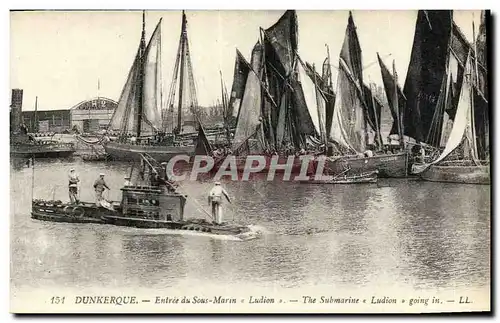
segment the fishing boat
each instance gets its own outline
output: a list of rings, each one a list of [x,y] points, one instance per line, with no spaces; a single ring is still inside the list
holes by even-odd
[[[411,55],[403,91],[405,99],[404,113],[401,108],[403,119],[403,134],[418,141],[430,144],[428,139],[438,99],[441,92],[443,79],[445,79],[447,60],[453,23],[453,10],[419,10],[417,14],[414,37]],[[397,133],[394,128],[390,133]],[[404,102],[400,100],[399,105]]]
[[[356,175],[362,173],[369,173],[378,170],[378,177],[405,177],[408,173],[409,158],[407,150],[389,154],[385,152],[381,138],[380,129],[381,103],[375,96],[371,88],[363,82],[363,69],[361,55],[361,49],[355,25],[350,11],[343,45],[340,54],[337,81],[337,88],[331,120],[326,118],[327,113],[323,107],[318,114],[324,116],[325,123],[329,129],[325,126],[321,127],[320,131],[326,131],[321,136],[329,149],[325,152],[328,157],[324,168],[332,175],[341,173],[348,169],[348,174]],[[324,102],[317,106],[326,107],[324,96],[317,95],[319,102]],[[374,133],[372,144],[370,140],[370,129]],[[314,82],[317,90],[321,93],[318,82]],[[316,75],[315,71],[308,74]],[[373,145],[375,149],[368,149]]]
[[[260,172],[267,172],[272,164],[271,160],[278,158],[278,164],[286,162],[290,156],[294,156],[292,171],[299,171],[302,164],[296,153],[306,148],[307,137],[315,132],[314,126],[305,101],[303,91],[296,72],[296,55],[289,56],[282,51],[284,45],[291,53],[295,53],[297,48],[297,18],[294,10],[287,10],[275,24],[267,29],[261,29],[260,36],[252,50],[251,59],[249,63],[237,49],[231,95],[229,99],[222,83],[222,99],[224,107],[226,129],[236,121],[236,126],[233,131],[226,130],[228,146],[223,149],[213,149],[205,153],[214,157],[215,161],[213,171],[217,172],[221,166],[235,167],[238,172],[243,171],[251,166],[247,161],[255,156],[263,157],[266,163]],[[236,162],[230,165],[224,163],[229,155]],[[198,142],[206,140],[199,137]],[[208,136],[200,132],[199,135]]]
[[[142,173],[146,180],[135,185],[126,186],[122,187],[122,201],[111,201],[103,200],[98,203],[81,202],[77,204],[66,203],[59,200],[50,200],[32,199],[32,219],[54,222],[106,224],[111,225],[153,229],[169,229],[183,231],[194,231],[217,235],[244,236],[247,240],[251,231],[249,226],[226,222],[216,223],[205,218],[197,218],[185,219],[185,205],[189,200],[187,195],[180,191],[180,187],[167,179],[166,169],[149,155],[143,154],[140,155],[144,168]]]
[[[396,81],[392,82],[391,77],[396,78],[396,72],[392,77],[381,61],[381,67],[384,83],[392,114],[399,112],[403,121],[401,125],[393,124],[390,134],[399,134],[400,130],[403,135],[415,141],[415,142],[408,141],[406,148],[416,153],[420,148],[424,148],[428,159],[430,155],[438,157],[446,143],[457,106],[464,72],[464,63],[467,58],[467,40],[453,20],[453,10],[419,10],[417,16],[412,51],[403,91],[397,95],[394,90],[394,85],[398,85]],[[414,153],[410,160],[419,163],[418,156]]]
[[[130,160],[139,159],[140,153],[147,153],[160,162],[168,161],[175,155],[193,155],[195,146],[193,140],[197,133],[184,131],[184,125],[188,122],[187,115],[196,115],[199,109],[197,101],[189,49],[187,30],[187,18],[183,11],[182,16],[182,23],[176,62],[174,67],[173,80],[171,85],[167,103],[167,108],[163,108],[162,96],[161,63],[161,18],[158,23],[147,45],[145,41],[145,13],[143,12],[142,34],[139,48],[118,102],[118,106],[113,115],[110,122],[109,130],[120,133],[116,141],[107,140],[103,142],[104,148],[111,158],[119,160]],[[174,109],[177,79],[179,79],[178,100],[178,107]]]
[[[228,109],[233,117],[237,120],[234,135],[231,141],[231,155],[236,158],[235,168],[239,171],[243,171],[251,165],[246,161],[254,156],[261,156],[266,160],[261,172],[267,172],[276,158],[278,163],[282,164],[292,158],[292,172],[298,172],[302,166],[301,155],[315,155],[319,141],[313,138],[318,137],[317,124],[314,119],[316,113],[316,101],[307,101],[310,93],[306,93],[304,74],[300,72],[301,67],[298,62],[298,27],[296,14],[295,10],[287,10],[278,20],[275,24],[266,29],[260,28],[260,36],[252,50],[250,63],[246,61],[239,51],[237,51],[232,91]],[[223,165],[226,155],[217,158],[215,169]]]
[[[64,143],[56,141],[40,141],[32,139],[28,136],[18,135],[20,136],[14,139],[11,136],[10,151],[10,156],[14,158],[62,158],[71,157],[75,153],[76,149],[72,143]]]
[[[420,173],[420,176],[423,180],[435,182],[443,182],[467,184],[471,184],[490,185],[490,166],[483,164],[476,164],[472,162],[458,160],[460,161],[453,161],[443,162],[438,165],[430,165],[424,172]],[[414,172],[418,174],[418,170]]]
[[[490,167],[488,159],[482,159],[481,156],[489,157],[489,152],[485,146],[478,145],[478,141],[483,141],[489,130],[485,119],[476,118],[480,116],[488,115],[488,104],[479,87],[477,81],[479,79],[478,62],[472,55],[473,51],[469,50],[464,68],[463,82],[461,86],[458,105],[454,117],[453,126],[443,151],[437,159],[429,163],[424,162],[413,166],[412,171],[426,181],[490,185]],[[448,98],[449,85],[443,97]],[[450,85],[450,72],[447,76],[447,84]],[[475,62],[475,69],[472,67]]]

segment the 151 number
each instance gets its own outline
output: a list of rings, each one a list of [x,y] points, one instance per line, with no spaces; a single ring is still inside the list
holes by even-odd
[[[59,297],[55,296],[57,297],[52,297],[51,300],[51,304],[64,304],[65,298],[66,297]]]

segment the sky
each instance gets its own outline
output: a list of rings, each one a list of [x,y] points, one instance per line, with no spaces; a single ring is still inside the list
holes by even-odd
[[[100,96],[118,100],[138,47],[141,34],[142,11],[33,11],[29,12],[10,12],[10,87],[24,89],[23,110],[33,110],[36,95],[39,110],[68,109],[82,101]],[[284,11],[234,11],[187,11],[189,43],[199,105],[206,106],[214,104],[221,96],[219,71],[221,70],[226,87],[230,90],[232,82],[236,48],[250,61],[251,50],[259,36],[259,27],[268,28],[277,21]],[[409,62],[413,40],[417,11],[353,11],[353,16],[357,29],[362,51],[365,80],[382,85],[380,70],[375,54],[379,52],[386,65],[391,66],[394,59],[399,78],[399,84],[403,86]],[[298,51],[301,58],[320,69],[326,56],[326,43],[329,47],[332,64],[337,65],[347,23],[348,11],[297,11],[299,40]],[[171,82],[180,33],[181,11],[146,11],[146,39],[150,37],[158,21],[162,17],[162,80],[165,98]],[[472,21],[474,21],[477,35],[481,11],[459,11],[454,11],[454,19],[470,42],[473,37]],[[333,68],[334,80],[337,73]]]

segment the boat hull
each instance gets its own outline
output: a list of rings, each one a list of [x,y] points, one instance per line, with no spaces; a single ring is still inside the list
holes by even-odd
[[[149,155],[159,162],[167,162],[176,155],[184,155],[193,156],[195,148],[194,146],[152,146],[134,145],[125,143],[109,142],[104,145],[104,149],[111,159],[117,160],[136,161],[141,160],[140,154],[145,153]]]
[[[244,157],[236,156],[227,156],[231,158],[234,158],[237,172],[241,173],[242,172],[250,170],[250,167],[256,167],[258,164],[257,160],[252,163],[247,163],[248,157],[253,157],[258,156],[256,155],[252,156],[248,156]],[[291,165],[291,173],[296,174],[300,172],[302,165],[302,160],[298,157],[294,157],[293,162],[289,165]],[[258,173],[265,173],[269,172],[272,162],[273,156],[263,155],[258,155],[265,158],[265,167]],[[216,158],[212,170],[213,172],[217,172],[222,165],[226,157],[222,157],[220,158]],[[283,165],[287,163],[288,157],[284,156],[280,156],[275,163],[278,165]],[[231,171],[231,163],[226,168]],[[283,170],[277,169],[276,172],[277,173],[283,172]],[[256,172],[253,169],[252,172]]]
[[[419,175],[423,180],[435,182],[442,182],[466,184],[471,184],[490,185],[490,170],[489,166],[444,166],[432,165]]]
[[[364,157],[348,156],[335,159],[327,159],[325,162],[325,174],[334,175],[340,174],[355,175],[362,173],[367,173],[378,170],[378,177],[387,178],[401,178],[408,177],[409,159],[409,152],[402,152],[402,153],[378,155],[370,157]]]
[[[102,207],[98,207],[92,203],[81,203],[77,205],[70,204],[59,201],[52,201],[34,200],[32,203],[32,211],[31,215],[32,219],[51,222],[85,224],[97,224],[121,226],[149,229],[170,229],[174,230],[203,232],[218,235],[238,235],[247,233],[251,231],[248,227],[243,225],[221,224],[216,224],[208,222],[203,219],[192,219],[177,221],[165,221],[157,220],[145,217],[141,218],[135,218],[121,215],[119,206],[119,202],[113,202],[116,208],[116,212]]]
[[[329,179],[321,179],[323,178],[316,179],[313,177],[307,182],[315,184],[354,184],[373,183],[377,183],[378,177],[377,178],[378,171],[372,171],[370,172],[362,173],[355,175],[349,175],[333,176]]]
[[[16,158],[32,158],[30,157],[39,158],[62,158],[71,157],[75,153],[76,149],[60,148],[56,148],[52,149],[48,148],[36,148],[32,149],[26,148],[27,149],[12,148],[11,146],[10,156]]]

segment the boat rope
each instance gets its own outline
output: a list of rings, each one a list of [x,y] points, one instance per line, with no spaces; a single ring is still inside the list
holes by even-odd
[[[192,201],[197,205],[195,205],[198,210],[201,211],[207,215],[213,220],[215,220],[214,219],[210,213],[202,207],[200,203],[195,199],[192,199]],[[179,186],[175,187],[170,183],[167,182],[168,185],[180,193],[187,197],[189,195]]]
[[[103,136],[99,139],[95,141],[90,141],[85,139],[79,135],[75,135],[75,138],[79,141],[89,145],[96,145],[100,144],[105,140],[105,136]]]

